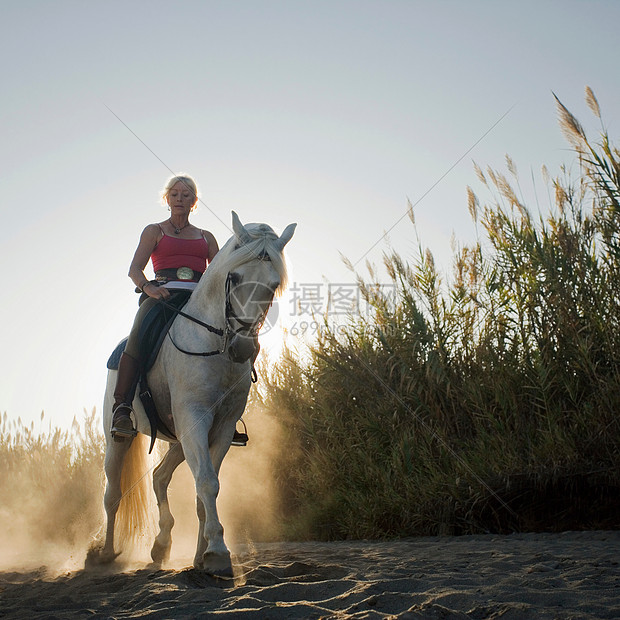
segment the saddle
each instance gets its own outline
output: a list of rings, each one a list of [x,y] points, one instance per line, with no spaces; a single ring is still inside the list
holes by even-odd
[[[171,295],[166,306],[159,304],[154,305],[145,316],[140,327],[139,336],[139,386],[140,384],[139,395],[150,423],[151,431],[151,443],[149,453],[151,452],[158,432],[176,440],[175,435],[161,418],[156,409],[147,381],[147,374],[154,364],[164,339],[177,315],[177,311],[181,310],[188,301],[191,294],[190,290],[179,290]],[[111,370],[117,370],[121,356],[126,346],[128,338],[124,338],[116,347],[107,362],[107,368]]]

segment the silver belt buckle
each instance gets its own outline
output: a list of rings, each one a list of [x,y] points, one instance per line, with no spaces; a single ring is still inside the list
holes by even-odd
[[[194,279],[194,272],[191,268],[187,267],[181,267],[177,269],[176,275],[179,280],[183,280],[185,281]]]

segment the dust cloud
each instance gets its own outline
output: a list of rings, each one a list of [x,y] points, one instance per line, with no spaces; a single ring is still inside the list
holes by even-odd
[[[71,447],[51,435],[16,446],[9,433],[3,432],[0,441],[0,570],[21,571],[45,567],[48,573],[59,573],[83,568],[87,552],[95,540],[102,538],[104,521],[103,496],[105,485],[103,470],[104,439],[100,435],[81,445],[78,456],[70,456]],[[250,440],[246,447],[232,447],[224,460],[220,474],[219,516],[224,528],[226,541],[233,553],[238,545],[277,539],[281,529],[281,501],[278,495],[275,474],[277,456],[282,450],[282,432],[277,421],[258,406],[252,406],[244,415]],[[188,467],[184,462],[174,474],[169,490],[170,509],[175,519],[171,555],[166,567],[178,569],[192,564],[198,531],[194,482]],[[123,566],[148,563],[154,533],[146,530],[132,550],[127,549],[118,559]],[[153,501],[154,518],[156,523],[156,507]]]

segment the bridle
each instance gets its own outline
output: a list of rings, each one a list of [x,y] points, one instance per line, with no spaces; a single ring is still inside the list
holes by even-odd
[[[229,272],[226,277],[225,288],[225,325],[224,329],[217,328],[196,318],[176,308],[171,304],[160,299],[157,301],[175,313],[203,327],[212,333],[224,338],[223,347],[209,351],[198,352],[185,350],[177,344],[168,330],[168,336],[176,349],[185,354],[191,356],[208,357],[225,353],[232,337],[239,335],[255,338],[263,325],[267,315],[268,307],[255,321],[247,321],[238,316],[234,311],[231,299],[231,293],[233,289],[233,275]],[[269,254],[264,250],[254,258],[263,261],[271,261]],[[232,326],[232,320],[241,326],[236,329]]]
[[[263,325],[267,314],[267,310],[262,313],[255,321],[247,321],[238,316],[234,311],[230,298],[232,283],[233,278],[229,272],[226,281],[225,321],[226,325],[225,331],[228,340],[230,336],[241,335],[248,337],[256,337]],[[231,321],[238,323],[241,327],[234,329]]]

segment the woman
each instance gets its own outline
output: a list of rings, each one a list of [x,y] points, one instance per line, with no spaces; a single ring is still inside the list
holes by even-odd
[[[217,242],[211,233],[193,226],[189,221],[189,215],[196,207],[198,199],[196,182],[186,174],[170,178],[163,191],[162,197],[170,211],[170,217],[162,222],[148,225],[143,231],[129,269],[129,276],[142,294],[141,303],[119,364],[113,407],[112,436],[118,440],[137,435],[130,416],[139,370],[139,329],[143,319],[158,300],[168,300],[176,289],[190,289],[195,287],[200,277],[219,249]],[[150,258],[157,280],[150,282],[143,272]]]

